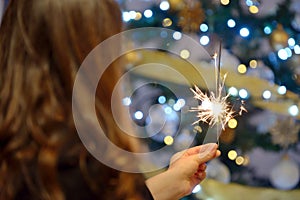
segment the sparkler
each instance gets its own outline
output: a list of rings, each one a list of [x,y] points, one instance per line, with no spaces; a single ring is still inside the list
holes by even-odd
[[[227,96],[222,96],[221,93],[224,86],[224,82],[225,78],[224,78],[217,94],[215,96],[214,92],[211,92],[209,97],[206,93],[203,93],[196,85],[195,88],[190,90],[194,93],[194,98],[201,101],[201,105],[200,105],[196,107],[192,107],[190,111],[194,111],[198,113],[197,114],[198,120],[193,123],[194,124],[198,123],[199,122],[203,122],[207,123],[211,126],[213,126],[219,123],[221,124],[222,129],[225,129],[225,127],[227,123],[230,119],[234,117],[234,112],[227,100],[230,94],[225,95]]]
[[[228,102],[228,98],[231,94],[222,95],[224,90],[225,80],[227,75],[226,73],[221,81],[220,74],[220,68],[221,46],[220,42],[219,52],[214,54],[213,58],[215,62],[215,68],[216,88],[215,93],[211,91],[209,96],[201,91],[196,85],[194,89],[190,88],[194,95],[194,98],[202,102],[198,107],[192,107],[190,111],[197,112],[198,119],[193,124],[201,122],[207,123],[211,127],[216,126],[217,130],[217,140],[219,144],[219,138],[221,131],[221,129],[225,129],[226,125],[230,119],[234,118],[236,112],[233,110],[232,106]],[[242,101],[240,108],[239,115],[241,115],[243,111],[247,111],[246,110],[243,105],[245,103]]]

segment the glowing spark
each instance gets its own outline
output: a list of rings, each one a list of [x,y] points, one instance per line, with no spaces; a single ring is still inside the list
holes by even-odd
[[[225,131],[225,127],[230,119],[234,118],[235,112],[232,107],[228,102],[228,98],[231,94],[223,95],[222,96],[222,92],[225,84],[225,80],[227,75],[225,74],[222,81],[220,75],[221,55],[221,51],[222,47],[220,42],[218,53],[216,53],[211,57],[214,59],[215,67],[216,88],[215,93],[210,91],[210,95],[204,94],[196,85],[195,88],[190,90],[194,93],[194,98],[202,102],[198,107],[192,107],[190,111],[197,112],[198,121],[197,119],[193,124],[201,122],[208,123],[211,127],[216,125],[217,131],[217,139],[219,144],[219,137],[221,133],[220,131],[220,127]],[[243,111],[247,111],[246,110],[243,105],[244,103],[242,100],[239,115],[241,115]]]
[[[243,110],[245,112],[247,112],[246,108],[244,106],[244,101],[241,101],[240,112],[239,110],[239,115],[242,115]]]
[[[196,107],[192,107],[190,111],[195,112],[197,112],[198,121],[197,119],[193,124],[195,124],[199,122],[203,122],[207,123],[211,126],[213,126],[218,123],[220,123],[223,130],[224,130],[226,125],[230,119],[234,117],[236,112],[232,109],[232,107],[228,102],[227,100],[230,95],[230,94],[225,95],[227,96],[222,96],[222,91],[224,87],[224,83],[225,81],[226,75],[225,75],[222,82],[222,85],[219,85],[218,89],[217,94],[214,94],[214,92],[211,92],[209,96],[201,91],[197,86],[193,86],[196,88],[191,90],[194,94],[194,98],[201,101],[201,105],[200,105]],[[242,104],[240,108],[239,115],[241,115],[243,111],[247,111],[244,107],[242,101]]]

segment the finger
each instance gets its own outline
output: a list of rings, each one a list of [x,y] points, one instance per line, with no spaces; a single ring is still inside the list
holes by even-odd
[[[206,172],[204,171],[205,172],[201,172],[199,175],[199,179],[202,180],[206,178]]]
[[[204,171],[197,173],[193,174],[195,175],[193,176],[201,181],[206,178],[206,172]]]
[[[187,149],[183,151],[182,152],[186,155],[192,155],[197,154],[202,152],[200,151],[205,151],[206,149],[214,147],[215,148],[216,148],[219,146],[215,143],[209,143],[205,144],[197,146]]]
[[[204,144],[200,146],[200,149],[198,153],[202,154],[200,153],[205,152],[212,150],[216,149],[215,150],[219,147],[218,146],[216,143],[206,143],[208,144]]]
[[[207,166],[206,163],[203,163],[198,166],[198,171],[202,171],[206,170]]]
[[[175,154],[171,157],[170,164],[174,162],[178,159],[183,155],[183,152],[179,152]]]
[[[218,145],[214,143],[208,143],[210,144],[202,145],[198,155],[195,155],[194,154],[195,158],[199,164],[208,162],[210,160],[216,157],[219,153],[217,153],[217,149]]]
[[[194,146],[196,147],[192,147],[186,150],[185,150],[184,154],[185,152],[185,155],[193,155],[198,154],[201,148],[201,146]]]
[[[219,157],[221,155],[221,151],[219,150],[217,150],[216,155],[215,157]]]
[[[202,180],[206,178],[206,172],[204,171],[200,173],[199,174],[198,176],[200,180]]]
[[[198,146],[192,147],[188,149],[181,151],[173,155],[171,159],[170,163],[172,163],[181,157],[184,156],[199,155],[200,152],[200,155],[204,152],[208,150],[218,149],[218,145],[214,143],[209,143]],[[217,157],[221,154],[219,150],[215,157]]]
[[[170,164],[171,163],[172,163],[181,157],[184,156],[197,155],[199,152],[201,148],[201,146],[194,146],[196,147],[192,147],[188,149],[183,150],[179,152],[178,152],[172,156]]]

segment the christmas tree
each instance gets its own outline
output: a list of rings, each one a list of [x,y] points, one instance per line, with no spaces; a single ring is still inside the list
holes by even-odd
[[[168,46],[174,40],[178,40],[184,35],[189,35],[194,38],[212,55],[216,49],[217,44],[221,43],[223,50],[221,64],[224,72],[229,68],[239,76],[233,81],[229,74],[225,82],[226,93],[230,93],[229,101],[235,106],[236,99],[243,99],[248,111],[245,115],[237,116],[227,124],[220,137],[220,148],[223,154],[220,159],[220,163],[214,164],[214,170],[221,166],[228,170],[218,177],[224,177],[221,181],[226,182],[230,181],[249,186],[277,188],[286,190],[299,188],[299,158],[300,144],[298,139],[300,129],[299,122],[300,66],[300,1],[294,0],[241,0],[237,1],[223,0],[180,0],[146,1],[120,0],[125,28],[129,30],[144,27],[156,27],[167,28],[175,31],[171,38],[160,36],[169,41]],[[179,109],[174,109],[174,105],[182,99],[171,93],[165,88],[151,85],[151,88],[158,92],[152,95],[152,104],[169,105],[178,113],[185,107],[181,104]],[[265,157],[254,159],[261,152],[265,156],[281,158],[274,162],[270,159],[277,168],[270,173],[270,169],[260,172],[262,165],[254,164],[261,159],[270,160]],[[185,138],[196,133],[196,144],[200,144],[204,138],[194,126],[193,130],[181,130],[178,137]],[[157,149],[168,144],[163,136],[147,140],[152,149]],[[176,124],[176,120],[183,120],[188,124],[190,119],[178,119],[174,116],[170,122]],[[294,177],[290,177],[284,172],[288,169],[295,172]],[[135,119],[141,125],[147,125],[147,120]],[[208,174],[213,178],[223,170]],[[278,183],[279,178],[274,178],[275,171],[281,175],[276,174],[283,179]],[[170,142],[170,145],[176,145],[176,138]],[[284,166],[279,163],[288,161],[292,161]],[[143,40],[143,36],[137,36],[135,40]],[[171,128],[162,131],[169,132]],[[174,101],[170,105],[170,99]],[[161,59],[158,54],[157,60]]]

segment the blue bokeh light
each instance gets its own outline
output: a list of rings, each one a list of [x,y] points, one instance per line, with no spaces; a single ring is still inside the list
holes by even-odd
[[[236,26],[236,22],[232,19],[229,19],[227,22],[227,26],[231,28],[235,27]]]
[[[264,33],[268,35],[272,33],[272,29],[268,26],[267,25],[264,29]]]
[[[200,25],[200,30],[203,32],[207,32],[208,30],[208,25],[203,23],[203,24]]]
[[[244,27],[245,28],[241,28],[240,31],[240,35],[243,37],[247,37],[251,34],[250,33],[249,29]]]

